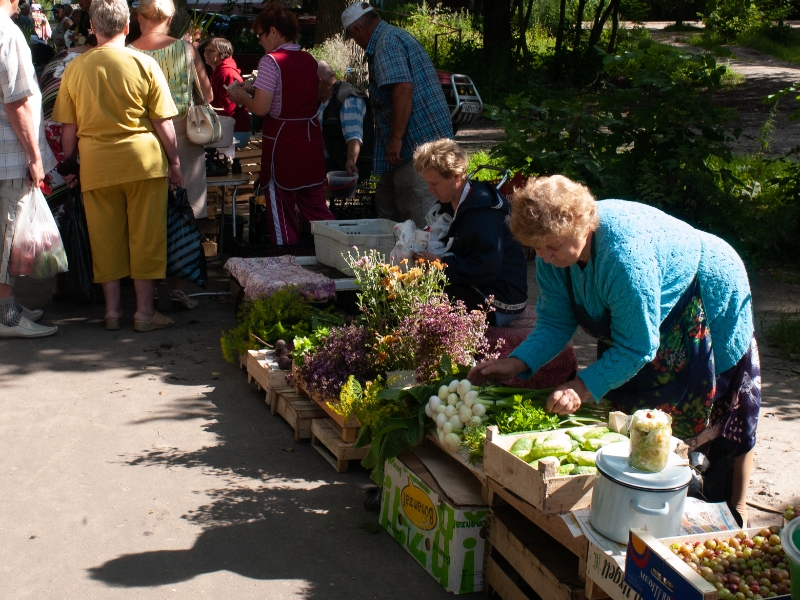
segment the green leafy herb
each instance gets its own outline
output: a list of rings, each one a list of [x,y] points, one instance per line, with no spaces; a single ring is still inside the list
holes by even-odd
[[[484,424],[476,426],[468,426],[464,428],[462,447],[466,449],[468,453],[468,458],[470,462],[474,464],[479,463],[482,459],[487,426]]]
[[[512,408],[504,410],[497,415],[496,422],[499,433],[511,433],[527,431],[542,431],[558,429],[561,420],[558,415],[546,413],[542,407],[537,405],[530,399],[525,399],[520,395],[516,395],[512,398],[514,403]]]

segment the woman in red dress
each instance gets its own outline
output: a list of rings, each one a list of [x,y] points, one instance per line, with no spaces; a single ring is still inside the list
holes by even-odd
[[[259,62],[258,75],[254,83],[230,88],[227,92],[233,101],[244,106],[252,113],[264,117],[262,147],[261,185],[268,199],[267,206],[272,219],[270,235],[274,245],[296,244],[299,240],[299,228],[296,216],[297,210],[308,221],[335,219],[326,204],[323,188],[325,178],[324,149],[321,129],[317,116],[317,93],[319,82],[316,59],[302,50],[296,42],[299,32],[299,24],[294,13],[279,7],[270,7],[257,16],[252,28],[267,55]]]

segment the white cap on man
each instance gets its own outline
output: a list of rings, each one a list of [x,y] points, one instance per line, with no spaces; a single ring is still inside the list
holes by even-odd
[[[351,5],[343,11],[341,18],[343,27],[345,30],[359,19],[365,14],[369,12],[373,12],[373,7],[367,2],[357,2]]]

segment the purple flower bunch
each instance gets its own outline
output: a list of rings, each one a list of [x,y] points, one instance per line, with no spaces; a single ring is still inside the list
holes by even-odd
[[[399,325],[396,335],[402,348],[397,349],[413,358],[413,364],[417,365],[416,371],[418,383],[426,383],[438,378],[437,370],[442,357],[448,354],[453,364],[464,365],[472,364],[476,354],[489,352],[485,335],[487,325],[485,311],[475,310],[469,312],[462,301],[451,302],[444,293],[440,297],[431,299],[420,306],[415,314],[407,316]]]
[[[332,328],[327,339],[321,341],[314,351],[306,354],[304,365],[298,369],[297,373],[310,392],[316,392],[327,398],[334,398],[338,400],[342,386],[347,382],[349,376],[352,375],[362,384],[375,379],[378,373],[375,369],[372,346],[374,335],[369,329],[358,325]]]

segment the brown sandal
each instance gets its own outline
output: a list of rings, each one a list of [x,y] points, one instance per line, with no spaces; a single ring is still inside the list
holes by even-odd
[[[134,330],[138,332],[147,332],[172,326],[174,322],[172,319],[163,315],[157,311],[155,311],[151,321],[144,321],[134,320]]]
[[[119,317],[104,317],[104,323],[106,331],[118,331],[120,328],[120,323],[123,318],[123,314],[121,311]]]

